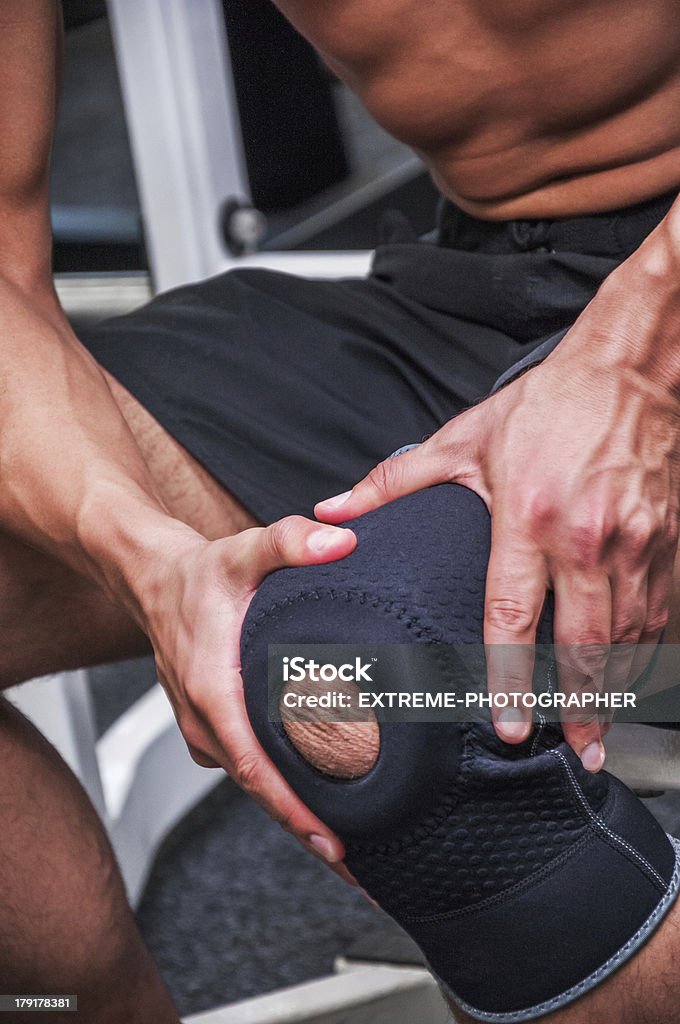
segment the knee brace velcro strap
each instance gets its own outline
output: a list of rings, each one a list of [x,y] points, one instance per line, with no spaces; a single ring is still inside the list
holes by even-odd
[[[268,713],[267,648],[269,643],[481,643],[485,576],[489,549],[489,518],[481,499],[465,488],[444,484],[385,506],[352,523],[360,542],[354,553],[338,563],[281,571],[266,579],[251,604],[242,635],[242,662],[248,714],[262,746],[301,797],[345,841],[348,866],[368,892],[414,938],[449,996],[478,1020],[505,1022],[530,1020],[556,1009],[591,989],[630,957],[652,932],[676,896],[680,882],[674,846],[637,798],[613,776],[587,774],[555,726],[544,728],[519,747],[502,744],[488,724],[380,722],[380,752],[374,767],[360,779],[342,782],[322,774],[306,763]],[[543,639],[549,639],[550,619],[544,616]]]

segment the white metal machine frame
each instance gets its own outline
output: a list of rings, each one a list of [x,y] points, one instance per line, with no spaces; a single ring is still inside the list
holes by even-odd
[[[144,222],[146,243],[156,290],[161,291],[190,281],[199,280],[235,266],[264,266],[305,275],[334,277],[366,273],[371,253],[261,253],[243,258],[232,257],[225,242],[220,221],[224,204],[229,199],[249,201],[249,190],[221,1],[217,0],[108,0],[112,29]]]

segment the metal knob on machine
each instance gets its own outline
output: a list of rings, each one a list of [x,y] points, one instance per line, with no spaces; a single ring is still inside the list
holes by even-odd
[[[224,202],[220,216],[222,232],[225,243],[232,254],[236,256],[246,255],[256,251],[259,243],[266,233],[267,223],[265,216],[248,202],[234,198],[230,198]]]

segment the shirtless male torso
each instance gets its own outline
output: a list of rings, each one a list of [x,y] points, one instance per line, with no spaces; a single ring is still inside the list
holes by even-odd
[[[480,218],[496,219],[565,217],[631,205],[680,185],[680,17],[674,0],[571,0],[375,0],[277,0],[277,5],[318,50],[332,70],[342,78],[386,130],[415,149],[427,164],[439,189],[464,210]]]

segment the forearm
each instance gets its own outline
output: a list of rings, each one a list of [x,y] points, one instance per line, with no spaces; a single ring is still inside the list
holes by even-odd
[[[73,334],[53,289],[50,261],[51,245],[48,191],[50,151],[57,98],[61,45],[60,5],[51,0],[1,0],[0,11],[0,121],[3,131],[3,157],[0,163],[0,526],[91,577],[144,625],[142,608],[154,576],[144,569],[175,544],[202,542],[188,527],[170,518],[156,495],[147,467],[98,367]]]
[[[64,317],[43,303],[33,304],[21,291],[0,280],[0,453],[0,525],[88,575],[139,618],[137,580],[145,576],[145,565],[153,560],[154,553],[194,538],[189,528],[169,517],[159,500],[144,461],[96,363],[74,337]]]
[[[0,275],[30,295],[49,290],[51,242],[48,193],[50,153],[58,98],[61,52],[61,5],[51,0],[3,0],[0,4],[0,123],[2,127],[3,148],[0,163]]]
[[[585,332],[574,328],[565,338],[560,355],[566,357],[572,355],[604,370],[623,370],[632,381],[635,377],[643,387],[647,384],[675,400],[680,396],[680,197],[666,216],[631,256],[610,274],[582,316],[588,327]]]

